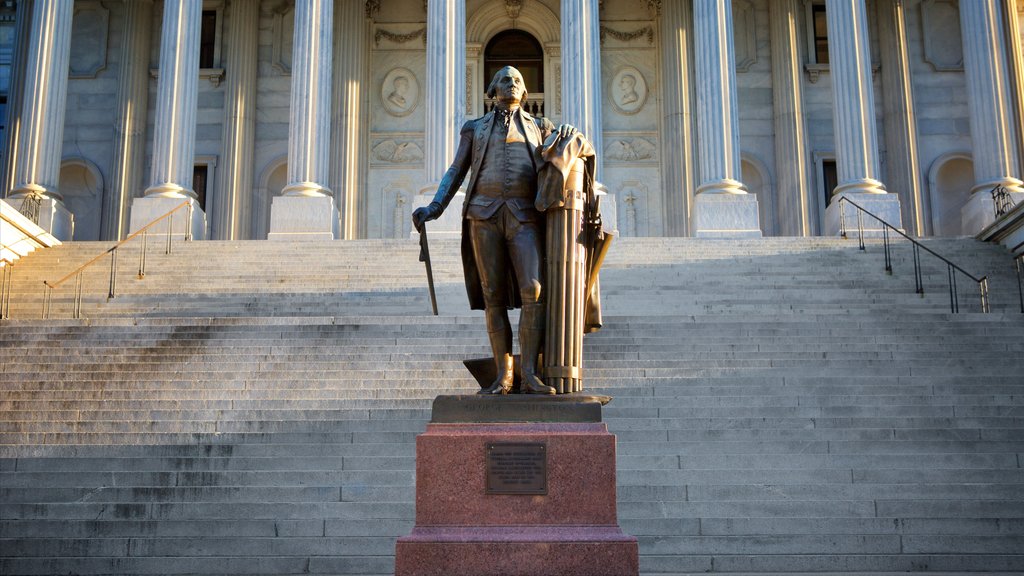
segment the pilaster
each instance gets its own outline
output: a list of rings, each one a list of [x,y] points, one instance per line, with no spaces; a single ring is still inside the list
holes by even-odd
[[[336,5],[337,12],[334,68],[332,139],[335,149],[331,156],[331,182],[341,206],[341,231],[343,239],[357,239],[363,226],[361,219],[365,216],[364,186],[362,172],[363,151],[365,147],[364,128],[366,122],[363,101],[367,88],[367,52],[369,28],[363,3],[353,0],[339,0]]]
[[[212,231],[215,238],[236,240],[248,237],[247,230],[253,185],[253,162],[255,127],[255,104],[259,19],[259,0],[232,0],[230,4],[226,44],[226,60],[225,109],[223,135],[224,150],[223,168],[218,179],[218,192],[214,197],[216,205],[213,211],[217,219]]]
[[[292,57],[288,168],[288,182],[282,196],[272,199],[269,239],[304,239],[315,240],[338,238],[338,214],[328,185],[331,119],[330,98],[331,93],[333,21],[333,0],[310,0],[295,4],[295,25]]]
[[[894,194],[875,198],[868,195],[888,193],[879,178],[879,158],[872,73],[870,57],[865,0],[827,0],[826,11],[829,39],[830,74],[832,81],[833,117],[839,184],[833,192],[834,198],[826,210],[825,235],[839,234],[840,209],[837,196],[846,195],[864,207],[869,201],[876,216],[898,228],[902,226],[898,199]],[[855,223],[855,209],[846,210],[846,218]],[[868,218],[865,222],[874,223],[874,219]]]
[[[797,0],[775,0],[769,3],[772,68],[772,80],[777,181],[781,234],[792,236],[809,236],[818,233],[817,198],[814,190],[808,155],[799,45],[799,29],[801,3]]]
[[[152,23],[152,0],[123,3],[124,17],[124,27],[116,102],[111,183],[104,200],[103,223],[103,238],[115,241],[126,236],[128,229],[128,203],[137,190],[141,189],[145,146],[146,117],[149,97],[149,52]]]
[[[32,194],[41,194],[43,198],[42,214],[51,214],[50,218],[40,219],[39,226],[60,240],[71,240],[73,233],[73,217],[64,207],[58,190],[66,101],[73,3],[59,0],[36,0],[33,6],[24,83],[24,89],[17,146],[18,154],[13,163],[14,183],[10,196],[17,198]]]
[[[602,94],[600,48],[600,28],[598,0],[561,0],[561,72],[562,114],[563,122],[577,127],[599,152],[603,149],[601,103]],[[596,176],[599,181],[602,174],[602,155],[598,154]]]
[[[699,185],[696,191],[694,215],[694,230],[697,237],[757,237],[761,235],[756,197],[749,195],[741,180],[741,169],[731,0],[694,0],[694,27],[697,87],[697,105]]]
[[[192,238],[205,239],[205,213],[195,201],[196,195],[192,188],[199,73],[199,45],[201,25],[202,0],[165,0],[161,38],[159,75],[158,79],[150,185],[145,191],[145,197],[133,201],[131,216],[131,230],[138,230],[185,199],[193,199],[192,220],[186,224],[192,228]],[[174,223],[180,222],[183,231],[185,218],[176,216]]]
[[[663,121],[662,156],[665,160],[662,165],[664,194],[665,230],[667,236],[687,236],[689,229],[689,215],[693,200],[694,167],[693,156],[693,89],[692,76],[693,56],[692,37],[693,25],[691,0],[663,3],[660,22],[662,47]]]

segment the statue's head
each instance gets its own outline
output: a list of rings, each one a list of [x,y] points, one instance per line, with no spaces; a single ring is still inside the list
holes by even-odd
[[[515,68],[510,66],[506,66],[497,71],[487,89],[487,96],[491,98],[495,98],[499,101],[506,104],[522,104],[527,100],[528,94],[522,74]]]

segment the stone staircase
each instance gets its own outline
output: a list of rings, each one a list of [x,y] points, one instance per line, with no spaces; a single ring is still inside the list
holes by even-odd
[[[414,437],[424,429],[434,396],[475,390],[460,360],[488,354],[481,315],[466,309],[456,240],[431,243],[441,316],[431,317],[417,245],[410,241],[290,242],[175,242],[171,256],[151,243],[145,280],[137,280],[138,246],[119,250],[117,296],[106,301],[110,270],[105,264],[83,275],[82,319],[72,320],[73,282],[53,294],[50,320],[40,320],[43,280],[55,280],[110,245],[74,242],[32,254],[14,267],[10,319],[0,326],[0,574],[391,574],[395,539],[411,530],[414,511]],[[1024,328],[1010,256],[1000,248],[966,239],[930,239],[927,245],[978,275],[989,275],[993,314],[979,314],[977,291],[959,278],[961,315],[950,315],[945,266],[925,260],[925,295],[915,294],[910,249],[896,244],[893,275],[884,274],[879,242],[859,251],[855,240],[766,238],[761,240],[622,239],[609,256],[602,279],[606,329],[586,338],[586,389],[615,396],[604,415],[618,442],[619,515],[624,530],[640,538],[641,574],[746,573],[1023,572],[1024,568]]]

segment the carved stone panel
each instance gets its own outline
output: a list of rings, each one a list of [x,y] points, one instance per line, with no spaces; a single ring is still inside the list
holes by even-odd
[[[748,0],[733,0],[733,18],[735,61],[737,72],[746,72],[757,62],[757,45],[755,11],[752,3]]]
[[[959,3],[955,0],[924,0],[921,4],[922,31],[923,35],[924,59],[937,71],[963,71],[963,50],[959,14]]]
[[[69,67],[69,78],[95,78],[98,73],[106,68],[107,62],[107,54],[109,11],[97,1],[75,3],[72,28]]]
[[[274,12],[273,25],[272,66],[284,75],[290,75],[292,59],[292,50],[294,35],[294,5],[285,5]]]
[[[382,82],[380,96],[382,104],[386,111],[393,116],[400,117],[408,115],[416,108],[419,98],[419,84],[414,73],[406,68],[398,67],[389,71]]]
[[[626,66],[618,69],[613,76],[609,88],[612,103],[620,113],[629,115],[637,113],[644,106],[648,93],[648,88],[646,78],[638,69],[632,66]]]

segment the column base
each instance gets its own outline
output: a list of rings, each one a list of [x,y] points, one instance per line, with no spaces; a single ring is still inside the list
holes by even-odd
[[[428,238],[460,238],[462,231],[462,208],[465,198],[465,192],[458,191],[441,217],[427,224]],[[411,205],[411,210],[414,211],[418,208],[427,206],[432,202],[437,188],[437,183],[422,189],[413,199]],[[410,238],[418,238],[418,233],[413,227],[410,233]]]
[[[995,222],[995,203],[989,189],[972,193],[968,201],[961,210],[962,232],[966,235],[973,235],[977,234]],[[1024,193],[1010,192],[1010,196],[1016,205],[1024,202]]]
[[[188,226],[191,230],[191,239],[196,240],[204,240],[206,236],[206,221],[205,214],[196,201],[187,197],[148,196],[132,200],[130,211],[130,233],[136,232],[173,209],[185,201],[190,200],[192,205],[190,221],[188,217],[188,208],[183,208],[177,211],[170,217],[148,229],[148,234],[166,234],[170,225],[172,237],[176,239],[184,239]]]
[[[843,197],[848,198],[895,228],[902,230],[902,224],[899,199],[895,193],[861,193],[843,192],[834,196],[825,211],[825,217],[824,236],[840,236],[842,231],[841,224],[844,213],[847,236],[854,236],[858,234],[858,211],[853,205],[847,205],[842,209],[838,198]],[[865,214],[862,218],[863,232],[865,237],[881,237],[883,233],[883,226],[875,219]]]
[[[758,204],[756,196],[748,193],[739,194],[719,193],[703,193],[696,196],[694,207],[694,236],[700,238],[758,238],[762,236],[758,213]]]
[[[273,198],[271,209],[270,229],[267,240],[333,240],[339,237],[339,213],[331,196],[279,196]]]

